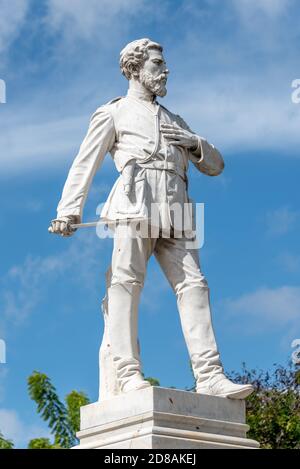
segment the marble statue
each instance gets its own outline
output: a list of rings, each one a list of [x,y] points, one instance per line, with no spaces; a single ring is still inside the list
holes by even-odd
[[[118,236],[119,227],[117,223],[114,232],[114,245],[111,265],[106,274],[106,295],[102,302],[105,324],[104,335],[100,351],[100,400],[150,386],[149,382],[143,379],[137,333],[139,298],[143,287],[148,259],[154,253],[176,296],[183,331],[194,373],[197,393],[242,400],[253,391],[252,386],[232,383],[224,374],[213,330],[208,285],[200,267],[198,250],[189,247],[184,236],[177,235],[169,207],[175,203],[182,205],[189,201],[187,190],[187,169],[190,161],[203,174],[216,177],[223,171],[224,163],[220,152],[202,137],[193,132],[180,116],[172,113],[157,101],[157,97],[163,97],[167,94],[166,85],[169,73],[160,44],[144,38],[129,43],[120,53],[120,68],[130,85],[126,96],[116,98],[98,108],[91,118],[89,129],[69,172],[57,210],[57,218],[51,221],[51,232],[67,237],[75,233],[72,224],[81,223],[83,209],[90,185],[105,156],[109,151],[120,175],[113,187],[100,216],[114,220],[147,217],[150,202],[155,203],[158,208],[159,229],[156,236]],[[164,235],[168,228],[170,236]]]

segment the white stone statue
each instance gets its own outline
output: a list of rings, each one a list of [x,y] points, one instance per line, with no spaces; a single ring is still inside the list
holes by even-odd
[[[106,153],[110,153],[120,175],[112,189],[100,216],[115,220],[148,216],[151,202],[158,206],[159,230],[157,236],[117,236],[121,226],[115,226],[112,262],[106,277],[107,290],[102,304],[105,322],[105,330],[100,352],[100,400],[108,399],[115,395],[151,386],[142,376],[137,331],[139,298],[143,287],[148,259],[154,253],[176,296],[183,331],[189,353],[196,382],[196,393],[239,399],[243,399],[253,391],[252,386],[236,384],[225,378],[212,326],[208,284],[200,268],[197,249],[189,248],[185,236],[177,236],[169,206],[175,203],[182,205],[189,201],[187,193],[187,171],[190,160],[200,172],[210,176],[218,176],[224,168],[223,159],[215,147],[193,132],[181,117],[171,112],[157,102],[156,97],[165,97],[168,73],[161,45],[148,39],[140,39],[130,43],[120,53],[120,65],[122,72],[129,81],[129,89],[126,96],[117,98],[98,108],[91,119],[89,129],[69,172],[58,207],[56,219],[52,221],[52,232],[68,237],[74,233],[72,224],[81,222],[84,203],[94,175],[102,163]],[[167,228],[171,236],[162,235]]]

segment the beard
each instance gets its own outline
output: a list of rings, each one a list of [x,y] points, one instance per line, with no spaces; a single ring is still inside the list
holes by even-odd
[[[160,97],[164,97],[167,93],[166,85],[167,77],[166,79],[166,74],[162,74],[157,77],[155,77],[150,73],[143,70],[142,70],[140,74],[140,80],[141,82],[149,91],[155,95]]]

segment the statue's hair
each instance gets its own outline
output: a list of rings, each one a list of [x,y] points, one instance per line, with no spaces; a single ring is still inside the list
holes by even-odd
[[[134,41],[127,44],[120,54],[120,67],[123,75],[129,80],[134,76],[138,76],[140,69],[148,57],[147,51],[150,49],[159,49],[162,53],[163,49],[159,43],[154,42],[147,38],[143,38]]]

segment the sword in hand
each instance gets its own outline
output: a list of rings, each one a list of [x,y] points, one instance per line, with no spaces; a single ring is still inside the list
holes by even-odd
[[[108,226],[114,226],[122,224],[126,224],[134,222],[144,222],[149,220],[144,217],[117,219],[112,220],[104,217],[99,219],[98,221],[83,223],[80,222],[80,216],[71,215],[71,216],[62,217],[51,221],[51,224],[48,229],[48,232],[51,233],[60,235],[64,237],[68,237],[75,233],[77,229],[82,228],[97,227],[100,223]]]

